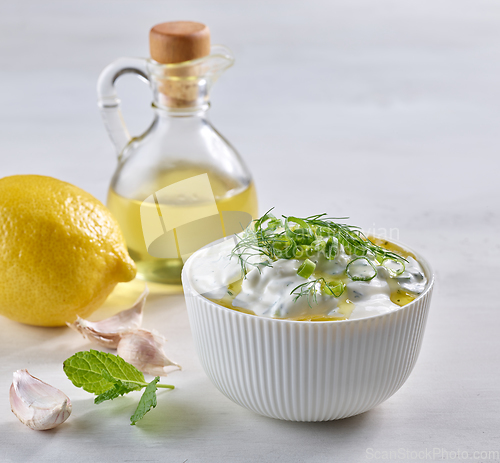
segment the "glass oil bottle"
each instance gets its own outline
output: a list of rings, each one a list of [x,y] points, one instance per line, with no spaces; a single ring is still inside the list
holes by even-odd
[[[207,119],[210,89],[219,76],[234,63],[234,58],[229,50],[221,46],[210,46],[209,29],[203,24],[183,21],[158,24],[150,32],[151,59],[127,58],[118,59],[103,70],[98,81],[99,105],[106,128],[118,154],[118,165],[110,185],[107,204],[122,228],[130,254],[137,264],[139,278],[167,285],[174,290],[180,289],[180,276],[183,263],[195,250],[219,238],[241,231],[258,213],[256,192],[250,173],[238,153],[224,137],[217,132]],[[114,85],[116,79],[124,73],[134,73],[149,82],[153,92],[154,121],[145,133],[132,139],[123,122]]]

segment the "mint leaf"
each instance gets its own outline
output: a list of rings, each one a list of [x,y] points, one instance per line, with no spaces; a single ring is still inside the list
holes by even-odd
[[[131,418],[131,424],[134,425],[148,413],[151,409],[156,407],[157,403],[156,392],[157,388],[175,389],[173,385],[157,384],[160,378],[156,377],[149,384],[145,382],[144,375],[136,368],[117,355],[94,350],[77,352],[63,363],[63,370],[75,386],[81,387],[88,392],[96,394],[94,401],[97,405],[107,400],[112,400],[122,395],[145,388],[144,392],[134,413]]]
[[[157,403],[157,399],[156,394],[157,386],[156,386],[160,379],[157,375],[147,386],[138,404],[137,408],[135,412],[131,417],[131,425],[135,425],[137,421],[143,418],[151,409],[156,407]]]
[[[78,352],[63,362],[63,368],[65,373],[75,386],[83,388],[87,392],[94,393],[100,395],[114,388],[117,381],[121,381],[125,384],[137,383],[133,390],[138,390],[146,385],[144,375],[136,368],[118,356],[112,354],[94,350]]]
[[[112,400],[116,398],[129,392],[130,392],[130,390],[125,388],[121,388],[118,384],[115,384],[112,388],[99,395],[95,397],[94,402],[95,404],[99,404],[107,400]]]
[[[143,387],[147,386],[147,382],[125,381],[113,377],[105,370],[103,370],[102,373],[103,378],[109,382],[113,383],[116,388],[126,391],[126,393],[133,391],[142,389]]]
[[[120,396],[128,393],[135,390],[140,390],[143,386],[119,380],[112,377],[106,370],[101,373],[105,380],[109,381],[114,383],[114,386],[110,389],[99,395],[94,399],[94,404],[99,404],[107,400],[112,400]]]

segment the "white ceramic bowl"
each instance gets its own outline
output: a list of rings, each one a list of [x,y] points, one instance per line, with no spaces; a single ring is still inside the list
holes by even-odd
[[[259,414],[274,418],[295,421],[323,421],[339,419],[359,414],[371,409],[389,398],[403,385],[415,365],[421,346],[434,283],[433,271],[425,260],[406,246],[399,245],[414,254],[426,273],[428,284],[424,292],[412,302],[393,312],[368,318],[342,321],[313,322],[279,320],[254,316],[228,309],[205,298],[194,290],[188,277],[190,265],[197,257],[198,251],[187,260],[182,273],[182,280],[190,323],[198,356],[205,371],[215,386],[232,401]]]

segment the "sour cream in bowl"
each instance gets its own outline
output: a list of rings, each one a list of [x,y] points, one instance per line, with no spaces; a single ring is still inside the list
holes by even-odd
[[[372,237],[366,238],[359,229],[327,219],[322,215],[305,218],[287,217],[279,219],[267,213],[240,234],[220,240],[194,253],[185,264],[182,277],[188,313],[198,355],[205,371],[216,387],[231,400],[257,413],[274,418],[297,421],[323,421],[343,418],[367,411],[387,399],[401,387],[415,364],[420,349],[434,281],[432,270],[423,258],[405,246]]]

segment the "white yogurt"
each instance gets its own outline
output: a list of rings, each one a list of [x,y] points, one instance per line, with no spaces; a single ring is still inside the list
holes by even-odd
[[[316,263],[315,273],[307,279],[297,275],[297,270],[303,261],[296,259],[280,259],[267,266],[248,266],[246,276],[241,282],[241,288],[237,294],[231,293],[230,286],[240,287],[238,283],[243,277],[241,265],[236,257],[229,257],[238,239],[232,238],[200,251],[191,259],[188,276],[195,290],[211,300],[231,305],[235,308],[242,309],[263,317],[290,319],[300,319],[310,317],[323,317],[343,319],[357,319],[387,313],[401,308],[391,301],[391,294],[399,290],[418,295],[426,288],[427,280],[419,263],[413,257],[407,257],[404,272],[397,277],[376,261],[374,257],[367,256],[376,269],[377,274],[371,281],[352,281],[346,274],[346,267],[355,256],[347,255],[341,244],[334,260],[326,260],[323,255],[309,258]],[[297,292],[291,293],[298,286],[315,280],[322,275],[327,280],[343,281],[346,285],[344,293],[339,297],[322,294],[320,284],[315,285],[317,291],[315,297],[302,296],[297,298]],[[368,275],[375,270],[365,261],[353,262],[351,271],[356,270],[356,275]]]

